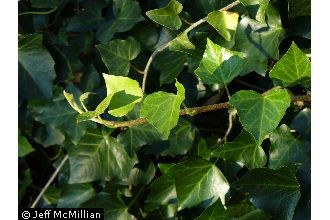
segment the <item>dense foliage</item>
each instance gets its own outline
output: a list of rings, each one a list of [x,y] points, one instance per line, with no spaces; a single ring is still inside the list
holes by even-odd
[[[111,219],[310,219],[310,186],[311,182],[310,153],[310,86],[311,74],[310,51],[310,0],[161,0],[20,0],[19,5],[19,37],[18,58],[19,112],[18,119],[19,207],[101,207],[105,209],[105,219]],[[49,180],[50,186],[43,188]]]

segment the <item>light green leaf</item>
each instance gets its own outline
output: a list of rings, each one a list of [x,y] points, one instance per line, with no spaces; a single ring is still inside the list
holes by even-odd
[[[102,114],[109,106],[112,98],[113,96],[113,94],[109,94],[104,100],[103,99],[101,103],[98,103],[100,104],[96,107],[95,111],[98,115]]]
[[[18,136],[18,157],[23,157],[27,155],[35,150],[28,141],[27,138],[22,135],[21,136],[21,132],[19,129]]]
[[[269,155],[269,163],[268,167],[272,169],[277,169],[289,164],[296,163],[302,163],[310,161],[308,153],[310,150],[310,146],[308,142],[300,140],[296,138],[291,134],[290,129],[287,125],[283,124],[280,127],[270,134],[270,139],[271,143]]]
[[[300,187],[295,175],[299,165],[290,165],[277,170],[273,170],[266,168],[258,168],[250,171],[246,174],[240,179],[232,184],[233,187],[237,188],[244,193],[248,193],[251,203],[256,207],[271,213],[272,217],[275,219],[280,219],[287,220],[292,219],[294,212],[296,206],[300,197]]]
[[[130,67],[130,61],[136,58],[140,52],[141,48],[139,42],[132,37],[128,37],[127,40],[121,40],[117,39],[109,42],[97,45],[96,46],[100,53],[102,59],[104,63],[108,69],[111,75],[118,75],[125,76],[128,74]]]
[[[30,34],[32,35],[27,35],[20,38],[18,44],[18,80],[19,96],[26,99],[39,98],[51,99],[53,93],[53,81],[56,75],[54,68],[55,63],[51,55],[43,45],[43,36],[40,34]]]
[[[176,81],[175,85],[177,89],[177,95],[160,91],[161,92],[156,92],[147,96],[143,101],[140,116],[147,118],[148,122],[154,126],[162,134],[165,139],[167,139],[169,135],[172,128],[175,127],[178,121],[179,117],[180,110],[180,106],[183,101],[185,97],[185,90],[182,84]]]
[[[95,194],[95,191],[92,184],[90,183],[84,183],[82,184],[68,184],[63,190],[57,204],[57,208],[78,208],[80,204],[81,204],[92,198]]]
[[[251,16],[253,16],[256,20],[260,22],[265,23],[265,13],[268,6],[270,0],[240,0],[240,1],[246,8],[249,12]]]
[[[287,87],[288,86],[292,86],[300,84],[310,89],[311,67],[311,63],[309,59],[297,46],[293,41],[289,49],[281,59],[276,63],[272,69],[269,74],[271,78],[276,84]]]
[[[64,89],[63,91],[64,97],[65,97],[70,106],[78,112],[82,112],[83,111],[79,105],[77,103],[75,99],[73,94],[70,93],[65,91]]]
[[[242,90],[234,94],[229,101],[229,104],[235,107],[238,111],[239,119],[245,130],[252,134],[259,146],[261,144],[265,136],[274,130],[284,115],[286,110],[290,105],[291,99],[289,93],[284,89],[273,89],[261,95],[255,91],[249,90]]]
[[[213,151],[212,154],[215,157],[220,157],[229,160],[242,163],[250,169],[259,168],[257,167],[262,167],[267,163],[267,158],[265,153],[260,145],[258,145],[251,134],[243,130],[241,133],[233,142],[227,143]]]
[[[207,43],[205,51],[202,59],[200,63],[198,68],[195,70],[195,74],[206,84],[212,84],[219,83],[222,85],[228,84],[231,81],[242,72],[243,62],[242,58],[243,54],[235,51],[231,51],[214,43],[209,39],[207,39]]]
[[[220,198],[223,204],[225,203],[225,195],[229,189],[229,184],[226,179],[222,173],[214,164],[199,158],[192,158],[194,159],[189,159],[177,164],[170,168],[167,172],[175,181],[176,190],[178,199],[178,210],[181,210],[185,208],[190,208],[208,199],[214,198],[212,199]]]
[[[103,74],[107,89],[107,93],[108,97],[112,96],[110,103],[110,108],[109,113],[117,117],[121,117],[121,116],[125,115],[134,108],[135,104],[142,100],[143,93],[137,81],[126,77],[109,75],[107,74]]]
[[[151,10],[146,12],[146,15],[152,20],[157,23],[173,30],[177,30],[181,27],[182,23],[180,19],[179,14],[182,10],[183,6],[179,2],[175,0],[171,0],[167,6],[163,8]]]
[[[41,108],[40,109],[37,116],[36,116],[35,120],[40,122],[46,125],[52,126],[66,133],[72,139],[74,143],[77,143],[84,134],[87,127],[91,128],[94,125],[90,122],[77,123],[76,119],[78,114],[69,104],[66,100],[60,100],[56,101],[49,105]]]
[[[77,117],[77,121],[78,123],[80,122],[87,121],[98,116],[99,114],[95,111],[87,111],[89,112],[84,112],[78,115]]]
[[[83,183],[98,180],[120,180],[124,183],[127,179],[137,160],[134,158],[129,157],[122,145],[116,142],[114,138],[110,137],[109,133],[97,129],[87,131],[84,136],[75,148],[73,148],[69,154],[70,167],[71,173],[69,181],[70,184],[75,183]]]
[[[191,43],[188,37],[186,32],[182,32],[184,33],[179,34],[176,38],[171,41],[170,40],[169,46],[169,50],[173,51],[177,51],[184,52],[190,54],[192,54],[191,50],[193,50],[195,49],[195,45]]]
[[[230,220],[230,217],[224,208],[220,200],[217,200],[216,202],[203,211],[203,213],[198,217],[194,220]]]
[[[281,25],[281,18],[278,12],[274,8],[269,5],[267,9],[267,24],[261,23],[246,16],[241,19],[237,27],[235,38],[235,44],[233,50],[239,51],[243,53],[246,61],[243,72],[240,75],[244,75],[253,71],[257,72],[261,75],[265,75],[267,68],[267,63],[269,58],[275,59],[279,59],[279,53],[278,49],[281,42],[284,38],[285,33]]]
[[[47,204],[48,205],[55,205],[58,201],[58,200],[60,197],[60,190],[54,186],[50,186],[43,195],[42,198],[43,198],[43,202]]]
[[[288,0],[289,6],[289,18],[291,18],[303,16],[310,16],[311,14],[311,0]]]
[[[114,0],[113,3],[113,13],[115,17],[115,18],[110,20],[110,21],[105,22],[102,26],[100,26],[96,34],[96,38],[102,43],[108,41],[112,39],[115,33],[119,32],[125,32],[129,30],[135,26],[138,23],[143,20],[144,20],[143,16],[141,14],[141,10],[137,1],[133,0]]]
[[[156,70],[160,71],[160,85],[167,84],[174,82],[178,75],[183,71],[187,56],[186,54],[174,51],[164,51],[160,53],[155,57],[155,61],[153,62],[153,66]]]
[[[225,40],[230,41],[234,35],[237,27],[239,14],[225,11],[216,11],[209,13],[207,17],[207,22],[214,27],[217,31]]]
[[[84,93],[79,97],[79,101],[80,101],[82,107],[83,107],[85,111],[88,111],[84,103],[87,98],[88,100],[89,95],[94,94],[90,92],[86,92]],[[64,91],[64,94],[68,101],[70,100],[67,98],[67,94],[65,94],[66,92]],[[71,103],[70,105],[72,106]]]
[[[128,212],[128,208],[120,197],[103,192],[100,192],[94,197],[88,201],[79,206],[81,207],[79,208],[104,208],[104,220],[131,220],[135,218]]]

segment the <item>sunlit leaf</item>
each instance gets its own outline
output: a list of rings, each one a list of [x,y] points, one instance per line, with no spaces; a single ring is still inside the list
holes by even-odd
[[[225,40],[230,41],[234,35],[237,27],[239,15],[237,13],[233,13],[225,11],[216,11],[209,13],[207,18],[207,22],[214,27],[217,31]]]

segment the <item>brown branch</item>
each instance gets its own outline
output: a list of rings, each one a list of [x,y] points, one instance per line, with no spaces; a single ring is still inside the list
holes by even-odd
[[[216,104],[197,107],[188,108],[180,110],[180,115],[189,115],[193,114],[193,115],[206,112],[223,109],[228,109],[230,106],[227,101],[223,103],[220,103]],[[92,121],[99,123],[107,125],[108,126],[117,128],[120,127],[130,127],[140,125],[147,123],[147,119],[145,118],[140,118],[136,119],[127,121],[109,121],[96,119]],[[297,105],[296,101],[297,102],[305,101],[310,102],[311,100],[311,96],[309,95],[302,95],[300,96],[294,96],[292,97],[292,101]]]

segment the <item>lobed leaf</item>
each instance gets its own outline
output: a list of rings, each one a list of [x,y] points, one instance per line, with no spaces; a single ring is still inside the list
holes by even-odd
[[[231,38],[235,35],[236,27],[237,29],[238,19],[239,15],[236,13],[234,13],[226,11],[216,11],[209,13],[207,17],[207,22],[214,27],[217,31],[225,40],[230,41],[233,39]]]

